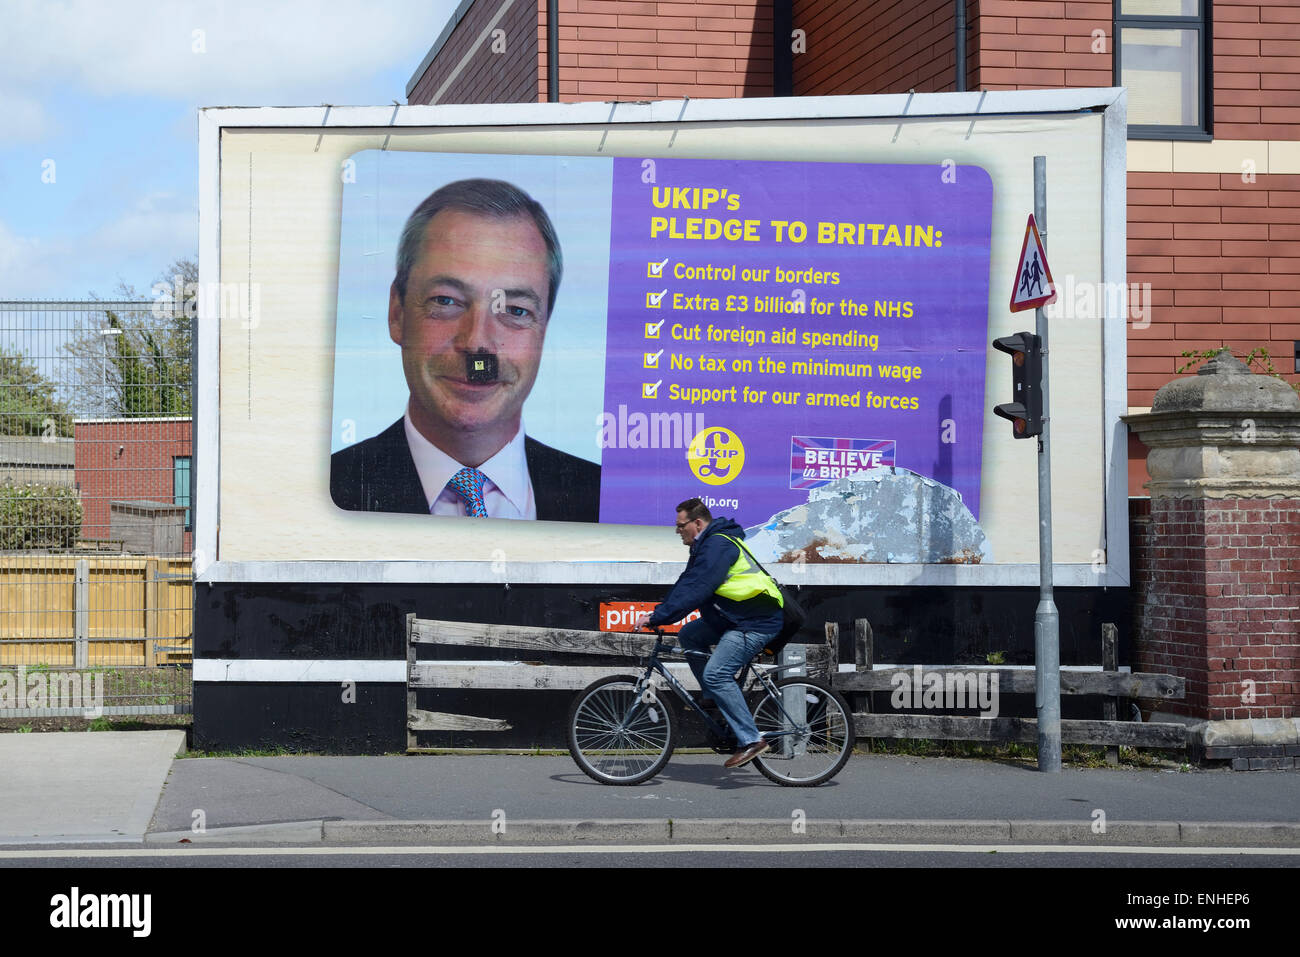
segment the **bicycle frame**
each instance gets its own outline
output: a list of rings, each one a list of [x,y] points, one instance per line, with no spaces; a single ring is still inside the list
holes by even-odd
[[[661,653],[688,656],[694,655],[709,658],[709,653],[656,642],[643,674],[636,684],[638,695],[623,716],[623,724],[629,723],[638,704],[652,702],[658,695],[653,689],[652,673],[661,676],[668,687],[686,707],[698,713],[711,733],[724,740],[731,733],[730,729],[719,724],[695,701],[687,690],[669,671],[659,657]],[[796,720],[787,710],[772,680],[772,675],[800,667],[798,663],[760,670],[751,660],[742,673],[742,679],[751,674],[791,726],[793,730],[769,733],[768,740],[773,741],[782,736],[796,734],[802,722]],[[651,691],[651,697],[648,701],[644,695],[648,687]]]

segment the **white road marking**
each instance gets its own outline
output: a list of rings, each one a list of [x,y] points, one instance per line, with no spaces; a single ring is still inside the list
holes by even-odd
[[[625,854],[738,853],[913,853],[1096,854],[1300,856],[1300,848],[1231,847],[1083,846],[1060,845],[820,843],[796,844],[569,845],[527,846],[494,845],[482,846],[385,846],[235,847],[196,846],[150,849],[92,849],[0,850],[0,859],[120,858],[162,858],[184,856],[359,856],[382,855]]]

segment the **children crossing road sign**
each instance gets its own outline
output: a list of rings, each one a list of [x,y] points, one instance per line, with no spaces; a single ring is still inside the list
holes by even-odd
[[[1042,242],[1037,229],[1034,216],[1029,214],[1010,304],[1010,311],[1015,312],[1039,307],[1054,302],[1057,297]]]

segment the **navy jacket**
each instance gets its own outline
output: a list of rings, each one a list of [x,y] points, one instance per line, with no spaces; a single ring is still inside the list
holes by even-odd
[[[648,625],[672,624],[699,607],[703,618],[719,632],[735,628],[772,634],[779,632],[783,623],[783,611],[769,596],[762,594],[739,602],[713,594],[726,579],[728,571],[740,555],[740,549],[723,535],[743,541],[745,532],[733,519],[719,517],[712,520],[690,547],[690,555],[687,566],[664,601],[657,606],[647,621]]]

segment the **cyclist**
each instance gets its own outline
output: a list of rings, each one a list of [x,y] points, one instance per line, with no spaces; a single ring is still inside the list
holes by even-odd
[[[738,768],[769,749],[747,708],[735,674],[760,653],[768,641],[779,632],[783,624],[782,601],[778,587],[737,543],[745,538],[743,530],[732,518],[714,518],[701,500],[695,497],[677,505],[676,529],[683,543],[691,549],[687,566],[662,603],[658,604],[642,626],[645,630],[677,621],[698,607],[702,617],[683,626],[678,637],[682,648],[704,652],[716,643],[717,649],[705,662],[700,655],[688,655],[689,664],[704,693],[703,700],[713,700],[733,732],[740,747],[723,763],[726,768]]]

